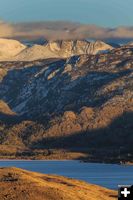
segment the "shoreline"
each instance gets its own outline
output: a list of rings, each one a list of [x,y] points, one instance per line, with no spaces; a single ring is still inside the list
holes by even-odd
[[[27,162],[38,161],[43,162],[47,161],[45,162],[50,161],[48,162],[52,161],[50,162],[55,161],[61,161],[65,162],[70,161],[78,161],[84,163],[91,163],[104,164],[119,165],[129,166],[133,166],[133,162],[128,162],[130,161],[125,162],[121,161],[121,162],[114,161],[116,162],[113,161],[111,162],[103,160],[96,160],[98,159],[94,160],[90,160],[76,159],[64,159],[66,158],[62,159],[53,159],[55,158],[51,159],[52,158],[44,159],[36,159],[22,158],[16,159],[18,158],[6,158],[8,159],[2,158],[4,159],[0,158],[0,162],[8,161],[9,162],[16,161],[20,162],[18,161],[22,162],[21,161]]]
[[[111,155],[110,151],[106,152],[103,149],[101,154],[95,149],[82,149],[80,150],[76,149],[72,149],[68,151],[63,149],[58,149],[38,150],[29,150],[31,149],[25,150],[17,151],[17,149],[10,151],[8,150],[7,152],[6,147],[0,154],[0,161],[18,160],[23,161],[30,161],[34,160],[45,161],[61,161],[78,160],[78,161],[86,163],[86,162],[91,163],[100,163],[109,164],[128,165],[133,165],[133,157],[127,157],[126,155],[122,155],[120,156],[116,154],[117,155]],[[102,153],[105,152],[104,154]]]

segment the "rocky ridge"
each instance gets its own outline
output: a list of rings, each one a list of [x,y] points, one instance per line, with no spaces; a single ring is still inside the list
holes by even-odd
[[[8,60],[13,61],[32,61],[40,59],[53,58],[67,58],[72,56],[85,54],[92,55],[105,51],[108,51],[113,49],[113,47],[101,41],[91,42],[89,42],[85,40],[79,40],[71,41],[73,40],[67,41],[50,41],[47,43],[43,45],[36,45],[36,44],[30,47],[27,47],[19,42],[14,40],[0,39],[0,49],[1,53],[0,60],[4,61]]]

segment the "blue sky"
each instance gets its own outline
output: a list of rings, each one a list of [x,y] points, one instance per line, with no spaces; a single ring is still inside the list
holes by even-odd
[[[133,0],[0,0],[0,19],[6,21],[15,22],[38,21],[52,21],[56,20],[79,22],[89,24],[95,24],[101,26],[107,27],[126,26],[133,26]]]

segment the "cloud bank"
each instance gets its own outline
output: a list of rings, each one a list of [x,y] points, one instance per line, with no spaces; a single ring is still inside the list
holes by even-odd
[[[2,21],[0,21],[0,37],[8,37],[13,36],[14,32],[14,27],[13,26]]]
[[[99,27],[95,25],[87,25],[78,23],[66,22],[38,22],[26,23],[10,24],[0,21],[0,37],[9,38],[22,38],[20,39],[26,38],[28,39],[43,37],[48,40],[58,40],[62,39],[66,40],[73,39],[87,39],[85,38],[94,39],[100,39],[104,40],[111,39],[133,39],[133,27],[125,27],[111,28],[107,28]]]

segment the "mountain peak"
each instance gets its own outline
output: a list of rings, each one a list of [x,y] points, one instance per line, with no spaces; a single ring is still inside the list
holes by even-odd
[[[86,54],[89,55],[93,55],[106,51],[111,50],[114,48],[112,46],[105,43],[101,41],[90,42],[86,40],[64,40],[50,41],[44,45],[34,45],[30,47],[27,47],[19,42],[15,40],[1,39],[0,40],[0,60],[25,61],[30,61],[48,58],[68,58],[77,55],[82,55]]]
[[[75,55],[90,54],[94,55],[102,51],[112,50],[113,48],[112,46],[107,44],[102,41],[89,42],[86,40],[60,40],[56,41],[52,41],[47,44],[47,45],[52,52],[54,51],[59,53],[59,54],[64,56],[65,57],[69,57]]]
[[[20,53],[20,52],[26,48],[26,46],[21,43],[20,42],[16,40],[6,39],[0,38],[0,60],[5,60],[3,59],[11,58],[15,56]]]

